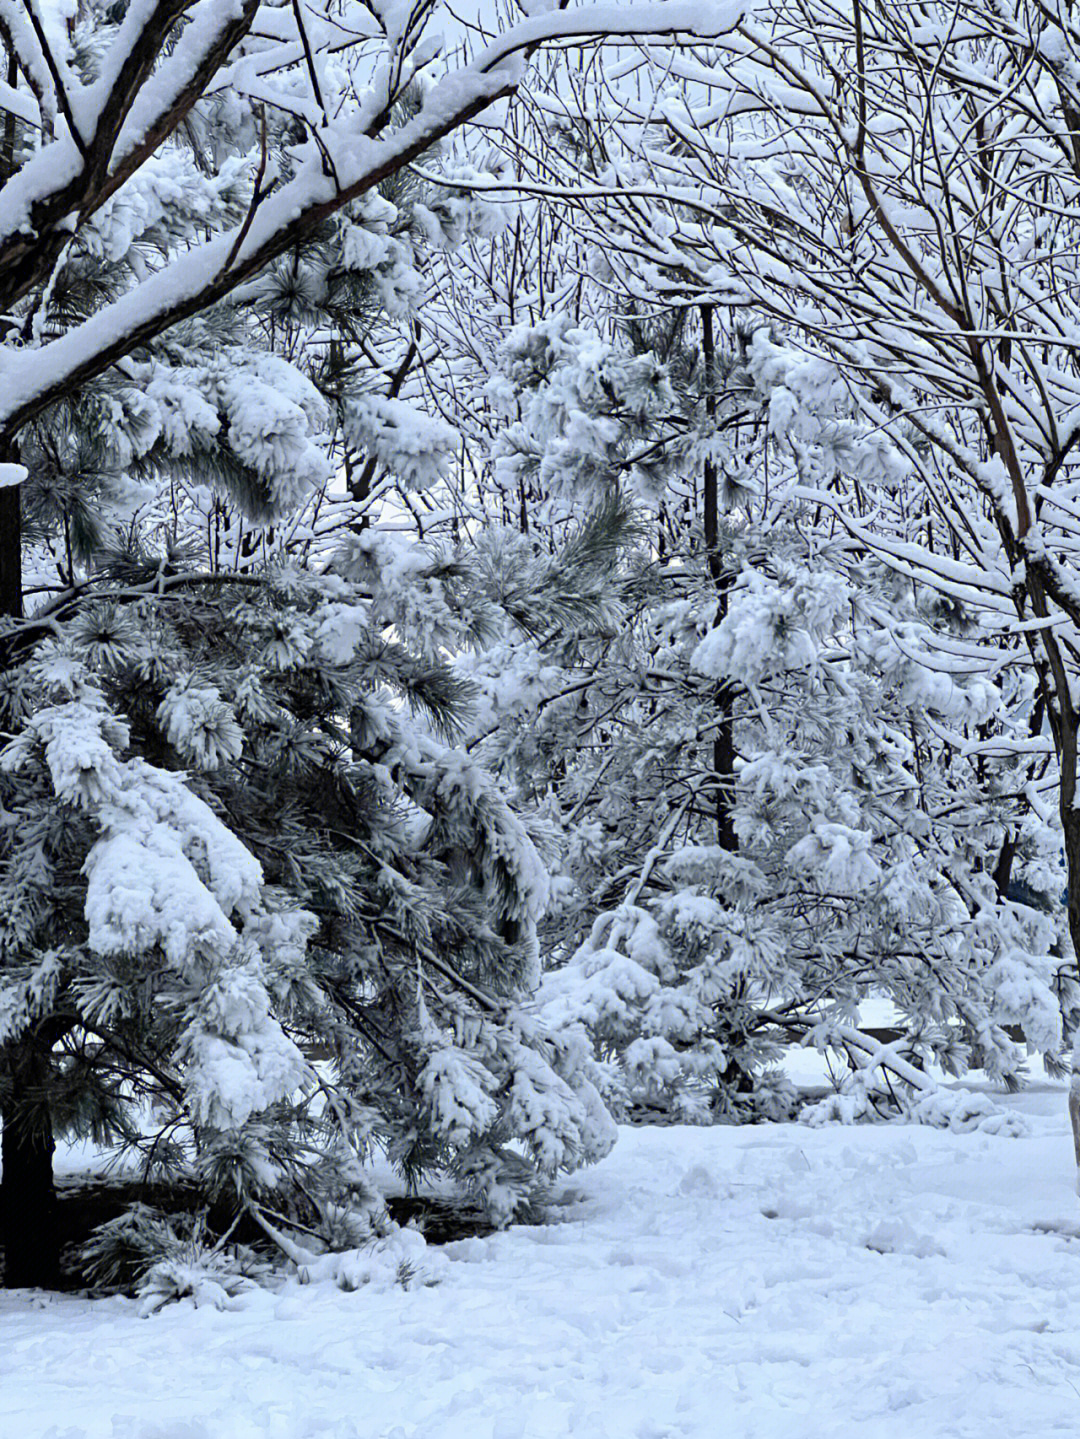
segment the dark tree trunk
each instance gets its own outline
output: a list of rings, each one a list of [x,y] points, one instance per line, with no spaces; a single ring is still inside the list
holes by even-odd
[[[53,1166],[54,1143],[47,1099],[51,1047],[48,1036],[26,1033],[0,1053],[0,1093],[2,1100],[0,1147],[0,1241],[4,1254],[4,1287],[51,1287],[59,1275],[59,1243],[56,1223]],[[21,486],[0,487],[0,618],[18,618],[23,614],[22,565]],[[0,461],[17,461],[17,447],[11,442],[0,445]],[[12,651],[7,645],[0,647],[0,668],[11,662]]]
[[[59,1277],[59,1250],[53,1170],[54,1142],[47,1100],[50,1063],[48,1052],[32,1040],[27,1038],[6,1050],[2,1082],[4,1091],[3,1128],[0,1140],[0,1241],[4,1255],[3,1283],[5,1288],[54,1287]]]
[[[1017,840],[1015,835],[1009,833],[1004,838],[992,876],[998,897],[1004,899],[1008,897],[1012,876],[1012,869],[1017,850]]]
[[[22,591],[23,587],[22,564],[21,486],[0,486],[0,618],[16,618],[22,616]],[[15,459],[14,448],[0,443],[0,463]]]
[[[722,682],[716,689],[717,726],[713,742],[714,802],[718,844],[721,849],[734,853],[739,847],[734,825],[735,776],[734,687]],[[719,508],[718,475],[715,460],[706,459],[703,474],[703,523],[708,569],[717,598],[716,625],[724,619],[728,611],[728,595],[732,577],[724,564],[719,545]],[[706,413],[712,417],[716,408],[716,370],[712,306],[703,304],[701,311]]]

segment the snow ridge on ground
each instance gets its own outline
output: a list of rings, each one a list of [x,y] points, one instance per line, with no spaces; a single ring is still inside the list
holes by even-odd
[[[0,1293],[0,1439],[626,1439],[937,1439],[1072,1435],[1080,1431],[1080,1207],[1072,1190],[1071,1151],[1061,1090],[1045,1085],[1020,1097],[1031,1131],[1023,1139],[904,1126],[625,1129],[613,1155],[566,1190],[550,1224],[451,1243],[434,1287],[371,1284],[348,1293],[323,1283],[247,1293],[231,1312],[180,1304],[141,1320],[132,1301]]]

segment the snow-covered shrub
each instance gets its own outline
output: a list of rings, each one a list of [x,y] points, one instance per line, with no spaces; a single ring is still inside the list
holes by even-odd
[[[835,1092],[802,1108],[799,1115],[800,1121],[812,1127],[833,1123],[879,1122],[894,1119],[948,1130],[954,1133],[978,1132],[1020,1138],[1030,1131],[1024,1116],[995,1102],[989,1096],[962,1088],[947,1087],[928,1083],[925,1088],[911,1088],[900,1082],[889,1083],[883,1075],[857,1070],[845,1078]]]
[[[347,1293],[366,1288],[378,1291],[399,1287],[405,1289],[434,1286],[441,1282],[450,1261],[427,1243],[415,1228],[393,1226],[388,1232],[352,1249],[310,1258],[298,1266],[298,1277],[301,1284],[330,1283]]]
[[[173,1301],[190,1297],[195,1304],[224,1308],[237,1296],[270,1273],[266,1259],[248,1247],[211,1237],[201,1214],[181,1213],[167,1214],[137,1202],[116,1218],[98,1226],[79,1251],[83,1271],[94,1285],[133,1292],[140,1300],[140,1311],[147,1316]]]

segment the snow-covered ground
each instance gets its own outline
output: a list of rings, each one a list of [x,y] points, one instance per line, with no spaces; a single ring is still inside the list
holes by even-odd
[[[1012,1102],[1029,1117],[1030,1135],[1011,1138],[900,1126],[812,1129],[797,1127],[625,1130],[613,1156],[572,1184],[558,1222],[450,1244],[437,1287],[365,1287],[349,1294],[324,1283],[247,1294],[232,1312],[180,1303],[142,1320],[131,1301],[0,1294],[0,1439],[658,1439],[850,1439],[991,1439],[1080,1433],[1080,1203],[1072,1192],[1071,1147],[1061,1088],[1039,1084]]]

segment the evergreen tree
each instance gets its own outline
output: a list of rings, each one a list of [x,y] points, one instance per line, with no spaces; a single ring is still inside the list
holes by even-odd
[[[7,1111],[48,1149],[57,1131],[121,1141],[144,1152],[149,1167],[194,1172],[206,1191],[264,1218],[265,1205],[333,1243],[362,1232],[348,1216],[350,1191],[366,1196],[361,1164],[377,1144],[412,1178],[448,1168],[473,1185],[499,1216],[508,1216],[539,1180],[603,1151],[611,1131],[588,1080],[588,1058],[539,1027],[518,1004],[537,983],[535,926],[547,879],[534,845],[488,775],[440,738],[459,722],[462,689],[445,668],[385,637],[389,615],[359,588],[370,557],[361,549],[321,575],[276,568],[241,586],[227,575],[170,576],[155,556],[117,558],[112,579],[13,675],[5,696],[8,725],[19,733],[4,753],[4,1036],[17,1056],[33,1049],[35,1073],[7,1078]]]
[[[626,558],[621,594],[631,616],[572,650],[566,632],[515,650],[518,684],[504,650],[490,657],[490,703],[505,716],[484,743],[567,833],[566,857],[545,935],[557,967],[544,982],[545,1013],[552,1023],[585,1027],[621,1070],[612,1101],[692,1117],[786,1113],[794,1099],[775,1070],[786,1046],[799,1041],[837,1050],[854,1067],[863,1105],[883,1086],[877,1046],[856,1031],[859,1000],[888,995],[899,1013],[897,1067],[926,1089],[913,1066],[931,1060],[955,1073],[974,1063],[1011,1082],[1026,1053],[1005,1026],[1054,1060],[1060,1043],[1058,866],[1055,828],[1030,810],[1031,759],[1000,760],[1029,736],[1032,693],[1021,667],[988,684],[964,612],[901,582],[791,493],[797,485],[859,482],[891,472],[902,490],[907,461],[857,418],[833,372],[807,363],[759,326],[707,366],[685,326],[632,326],[620,345],[557,321],[515,332],[505,348],[503,394],[518,415],[497,443],[496,480],[512,490],[526,473],[548,498],[531,506],[534,519],[625,486],[656,516],[639,533],[662,538]],[[704,511],[710,484],[721,514],[707,537]]]
[[[16,237],[0,238],[0,277],[13,382],[4,407],[4,653],[3,885],[6,910],[0,987],[5,1283],[49,1282],[56,1272],[50,1156],[58,1132],[122,1141],[246,1210],[295,1257],[281,1217],[334,1248],[361,1233],[373,1207],[360,1166],[378,1143],[409,1177],[451,1169],[504,1218],[553,1173],[602,1153],[613,1137],[579,1040],[549,1033],[523,1005],[538,979],[535,928],[547,882],[535,844],[492,777],[455,745],[472,693],[444,662],[483,631],[491,606],[443,556],[398,541],[371,523],[373,476],[407,497],[446,473],[458,446],[453,428],[402,400],[397,376],[409,370],[420,248],[452,245],[484,221],[483,205],[405,172],[455,126],[518,82],[490,80],[495,52],[478,59],[447,109],[429,76],[435,53],[399,15],[359,23],[389,63],[372,71],[349,49],[320,80],[306,32],[248,46],[260,61],[211,80],[245,45],[255,6],[229,27],[184,25],[167,7],[117,17],[86,7],[64,34],[3,33],[27,92],[4,157],[11,186],[39,187],[33,264]],[[50,109],[40,83],[44,45],[52,48],[59,104]],[[122,127],[141,86],[146,150]],[[359,130],[380,155],[365,168],[348,157]],[[313,45],[331,51],[341,26],[328,16]],[[57,213],[59,159],[76,175]]]

